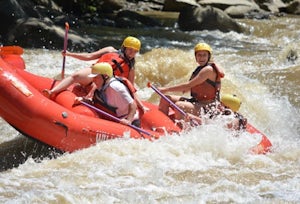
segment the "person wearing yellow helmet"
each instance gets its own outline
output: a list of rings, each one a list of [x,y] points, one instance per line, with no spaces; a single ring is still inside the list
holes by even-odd
[[[220,111],[221,115],[231,116],[233,115],[232,121],[227,124],[227,126],[228,128],[238,130],[245,129],[247,124],[247,120],[242,114],[238,113],[239,110],[242,103],[241,101],[236,95],[232,94],[223,94],[221,97],[220,101],[221,103],[218,109]]]
[[[172,101],[181,109],[187,113],[190,113],[199,116],[202,110],[209,112],[210,108],[214,106],[215,102],[219,100],[219,94],[221,87],[221,78],[224,77],[224,73],[223,69],[212,62],[212,48],[206,43],[201,42],[195,45],[194,49],[195,59],[198,64],[197,68],[193,72],[188,82],[183,83],[176,85],[168,87],[160,87],[159,89],[162,93],[173,92],[184,92],[182,93],[191,92],[191,98],[187,98],[182,96],[172,95],[166,96]],[[169,102],[162,98],[159,104],[159,109],[167,115],[168,115],[170,106]],[[174,110],[176,119],[182,119],[183,115],[179,111]]]
[[[104,62],[102,63],[97,63],[92,66],[91,73],[87,76],[93,78],[94,77],[98,75],[102,75],[105,79],[107,79],[113,76],[113,71],[111,65],[108,63]]]
[[[135,75],[134,70],[135,58],[136,54],[140,51],[141,45],[140,40],[131,36],[129,36],[124,39],[120,49],[118,50],[111,46],[105,47],[97,51],[90,53],[74,53],[68,51],[63,55],[73,57],[77,59],[86,61],[93,60],[97,60],[97,62],[105,62],[110,63],[113,69],[114,75],[124,77],[128,79],[134,84],[134,79]]]
[[[141,47],[141,43],[140,40],[137,39],[137,38],[130,36],[129,36],[125,38],[122,44],[122,49],[128,48],[132,48],[134,50],[139,51]]]
[[[139,39],[131,36],[127,36],[123,41],[120,49],[118,50],[111,46],[105,47],[94,52],[90,53],[75,53],[66,51],[66,52],[61,53],[65,56],[69,56],[77,59],[86,61],[93,60],[97,60],[96,64],[97,63],[102,62],[107,62],[113,67],[113,75],[127,78],[134,85],[135,72],[134,67],[136,54],[140,51],[141,47],[141,43]],[[89,92],[92,79],[87,77],[91,72],[91,67],[87,67],[80,70],[65,78],[57,85],[50,90],[45,89],[43,92],[46,97],[53,98],[57,94],[66,89],[73,83],[78,83],[87,90],[87,97],[92,97],[93,92]],[[148,110],[137,97],[137,99],[139,108],[144,111]]]
[[[114,77],[112,68],[110,64],[106,62],[101,62],[93,65],[91,69],[91,73],[87,77],[92,79],[94,85],[93,92],[93,99],[94,104],[100,108],[121,119],[120,122],[126,125],[130,125],[131,124],[140,127],[139,112],[138,114],[137,105],[132,92],[131,94],[130,88],[122,82],[120,78]],[[74,100],[77,102],[85,98],[78,97]]]
[[[236,95],[232,94],[223,94],[220,99],[220,103],[217,103],[216,107],[217,108],[210,112],[209,118],[212,120],[216,118],[221,116],[222,117],[226,116],[230,117],[226,119],[226,127],[233,130],[239,130],[246,129],[247,124],[247,120],[242,114],[238,113],[239,110],[242,103],[241,101]],[[199,124],[203,123],[201,117],[192,114],[188,114],[186,120],[189,119],[195,121]]]
[[[220,100],[222,104],[226,107],[230,108],[233,112],[238,112],[238,111],[240,108],[242,102],[241,101],[236,95],[232,94],[224,94],[222,95]]]
[[[194,50],[196,56],[196,53],[199,51],[207,51],[209,55],[208,60],[209,61],[211,59],[212,55],[212,48],[206,43],[199,43],[195,45]]]

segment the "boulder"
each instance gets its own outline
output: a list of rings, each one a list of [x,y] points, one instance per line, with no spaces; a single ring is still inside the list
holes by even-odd
[[[160,22],[150,17],[145,16],[132,11],[126,10],[125,10],[118,12],[118,13],[115,20],[116,24],[117,27],[124,28],[131,28],[144,27],[148,27],[161,26]]]
[[[291,14],[300,15],[300,0],[295,0],[291,2],[284,8],[280,8],[280,10],[279,8],[280,12],[285,12]]]
[[[245,6],[258,9],[260,7],[252,0],[202,0],[198,1],[198,3],[203,6],[207,6],[207,5],[218,8],[222,10],[224,10],[228,8],[228,7],[235,6]]]
[[[242,32],[243,30],[241,26],[234,20],[227,15],[226,13],[219,9],[208,6],[204,8],[200,6],[198,7],[193,7],[189,6],[191,7],[187,7],[180,12],[178,20],[178,24],[180,29],[185,31],[200,30],[219,30],[223,32],[235,31],[236,32]]]
[[[61,49],[63,46],[65,32],[64,28],[54,25],[50,19],[46,18],[41,19],[33,18],[29,18],[27,19],[19,19],[16,25],[12,28],[8,34],[8,42],[12,44],[18,44],[25,47],[41,48],[41,47],[49,49]],[[68,38],[69,45],[75,48],[84,48],[88,45],[94,45],[94,41],[90,38],[85,36],[80,36],[73,31],[69,31]]]
[[[260,8],[266,11],[268,11],[272,13],[278,13],[280,9],[280,8],[284,8],[287,6],[280,0],[271,0],[273,1],[267,0],[260,0],[258,1],[257,1]]]
[[[239,5],[241,6],[231,6],[225,9],[224,12],[233,18],[242,18],[259,19],[268,19],[270,16],[269,12],[264,11],[259,8],[260,7],[256,8],[244,5]]]
[[[194,0],[165,0],[164,6],[163,7],[163,11],[166,11],[179,12],[184,8],[189,5],[190,6],[199,6],[199,4]]]

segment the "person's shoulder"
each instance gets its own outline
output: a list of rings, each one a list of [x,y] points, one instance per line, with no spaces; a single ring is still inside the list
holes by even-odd
[[[106,46],[108,47],[104,47],[94,52],[94,54],[98,55],[102,56],[101,55],[106,53],[117,52],[117,51],[114,47],[110,46]]]
[[[117,80],[114,81],[114,82],[110,84],[110,88],[115,91],[114,92],[115,94],[128,95],[126,94],[130,95],[130,94],[126,86],[127,85],[125,85],[121,82]]]
[[[204,72],[214,72],[214,69],[212,65],[209,64],[207,65],[204,67],[203,67],[201,71]]]
[[[112,46],[108,46],[101,49],[104,51],[107,52],[115,52],[119,51]]]
[[[121,79],[117,78],[113,77],[115,78],[111,78],[110,85],[112,88],[118,88],[119,89],[125,86],[120,80]]]

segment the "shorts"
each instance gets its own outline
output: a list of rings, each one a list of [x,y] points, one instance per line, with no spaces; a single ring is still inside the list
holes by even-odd
[[[132,125],[140,128],[141,127],[141,123],[140,119],[136,119],[132,121]]]

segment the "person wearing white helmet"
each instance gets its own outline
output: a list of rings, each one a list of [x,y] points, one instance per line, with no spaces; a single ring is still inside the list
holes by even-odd
[[[87,76],[92,79],[95,85],[93,97],[93,101],[95,106],[99,106],[107,112],[121,119],[120,121],[122,124],[129,125],[131,124],[140,127],[139,114],[137,110],[137,106],[132,92],[131,87],[129,87],[120,81],[121,79],[114,77],[112,68],[110,64],[106,62],[101,62],[93,65],[90,74]],[[78,101],[83,100],[83,97],[78,97],[74,100]]]
[[[182,96],[172,95],[167,96],[170,100],[174,102],[178,107],[188,114],[192,114],[196,116],[200,116],[200,114],[203,109],[208,113],[212,105],[214,107],[215,102],[219,100],[219,95],[221,87],[221,80],[224,76],[224,71],[218,66],[212,62],[212,48],[208,44],[204,43],[198,43],[194,48],[195,59],[198,64],[198,67],[194,71],[189,81],[184,83],[168,87],[160,87],[159,89],[162,93],[173,92],[183,92],[181,93],[190,92],[191,94],[191,98],[187,98]],[[169,102],[162,98],[161,99],[159,105],[160,110],[167,115],[169,114],[169,109],[170,105]],[[183,119],[183,115],[175,109],[175,119]]]

